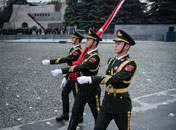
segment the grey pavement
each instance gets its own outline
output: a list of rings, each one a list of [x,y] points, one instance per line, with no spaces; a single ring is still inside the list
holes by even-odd
[[[175,130],[176,126],[176,108],[175,110],[176,104],[176,89],[171,89],[169,90],[160,92],[140,97],[136,98],[133,99],[133,110],[131,120],[131,130]],[[68,121],[64,121],[60,122],[55,121],[55,118],[49,118],[51,119],[47,119],[38,121],[9,128],[3,129],[1,130],[66,130],[68,125]],[[78,125],[77,130],[89,130],[93,129],[94,124],[92,116],[90,111],[87,105],[84,114],[84,122]],[[116,130],[117,128],[116,124],[112,120],[107,129],[108,130]]]
[[[59,87],[63,77],[64,76],[56,77],[51,76],[51,70],[66,67],[66,64],[45,66],[41,65],[41,61],[45,59],[51,59],[66,56],[71,46],[71,43],[62,44],[57,42],[55,43],[50,42],[46,43],[39,42],[34,40],[33,44],[24,41],[18,42],[10,42],[0,41],[0,129],[8,128],[9,129],[16,128],[25,129],[29,128],[30,129],[38,127],[40,123],[42,128],[50,129],[46,126],[52,126],[58,129],[60,128],[64,130],[67,126],[67,122],[56,123],[54,117],[62,113],[61,89]],[[133,106],[134,106],[131,123],[132,130],[135,126],[135,130],[142,129],[155,130],[162,129],[159,127],[167,127],[167,130],[172,129],[174,127],[172,122],[175,121],[175,110],[176,106],[175,101],[176,77],[176,71],[175,67],[176,61],[176,42],[148,41],[136,41],[136,45],[130,49],[130,56],[137,61],[138,67],[137,71],[133,80],[129,87],[129,92],[133,101]],[[105,73],[106,68],[109,57],[114,56],[114,45],[109,41],[106,43],[98,45],[98,50],[101,56],[101,66],[98,75],[101,75]],[[85,108],[84,122],[79,128],[92,129],[93,125],[93,120],[88,107]],[[70,106],[72,106],[74,99],[72,94],[70,94]],[[104,84],[101,87],[102,90],[101,99],[103,99],[104,93]],[[109,127],[113,126],[112,130],[117,128],[113,122]],[[62,127],[63,123],[65,123],[64,127]],[[82,45],[84,49],[84,42]],[[147,95],[144,98],[143,95]]]

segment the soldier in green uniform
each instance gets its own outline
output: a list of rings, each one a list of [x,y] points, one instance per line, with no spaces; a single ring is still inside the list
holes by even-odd
[[[77,31],[73,31],[72,40],[73,47],[69,50],[69,52],[68,56],[60,58],[49,60],[47,59],[42,61],[42,64],[45,65],[51,64],[52,65],[57,64],[66,63],[69,65],[67,66],[72,66],[72,62],[77,60],[80,55],[82,51],[80,43],[84,37],[79,33]],[[72,79],[68,76],[70,75],[66,75],[63,79],[61,84],[60,87],[63,88],[62,91],[62,100],[63,110],[63,114],[60,116],[56,117],[56,120],[59,121],[64,120],[68,120],[69,118],[69,94],[73,89],[73,94],[75,98],[75,96],[78,91],[78,87],[76,82],[72,81]],[[83,120],[82,115],[81,118],[79,121],[82,122]]]
[[[76,72],[80,72],[80,75],[86,76],[90,76],[97,75],[100,65],[100,55],[98,54],[97,47],[98,43],[102,40],[97,34],[90,29],[89,32],[86,42],[86,48],[88,48],[88,51],[81,63],[80,65],[71,66],[67,68],[59,69],[52,71],[53,76],[69,73]],[[82,85],[79,86],[78,94],[76,96],[76,97],[72,110],[72,114],[71,119],[69,123],[68,130],[76,130],[78,123],[78,117],[80,116],[80,112],[84,109],[84,105],[85,106],[87,102],[88,104],[94,117],[95,121],[98,115],[100,104],[100,98],[101,90],[98,84],[94,84],[94,83],[90,85],[86,84]]]
[[[125,32],[121,30],[117,30],[117,38],[113,41],[115,41],[115,46],[114,50],[117,55],[116,57],[112,57],[108,60],[108,64],[106,72],[106,75],[98,76],[84,76],[77,78],[78,83],[81,84],[90,84],[89,87],[92,88],[91,84],[106,84],[105,93],[102,106],[99,113],[94,130],[106,130],[111,120],[114,119],[117,126],[119,130],[130,130],[130,120],[132,107],[131,103],[131,99],[128,92],[128,87],[130,84],[133,78],[135,72],[137,68],[137,65],[135,61],[129,57],[128,51],[130,48],[130,46],[135,45],[135,41]]]

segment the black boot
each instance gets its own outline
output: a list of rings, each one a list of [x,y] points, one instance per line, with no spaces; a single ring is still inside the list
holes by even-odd
[[[56,117],[57,122],[58,121],[67,120],[68,121],[69,120],[69,116],[67,114],[63,114],[60,116]]]
[[[76,118],[71,118],[70,122],[69,123],[68,129],[66,130],[76,130],[76,129],[78,125],[78,119]]]
[[[79,123],[83,123],[83,117],[79,117]]]

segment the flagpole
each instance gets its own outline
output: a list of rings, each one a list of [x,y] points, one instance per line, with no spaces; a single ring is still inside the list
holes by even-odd
[[[124,2],[126,0],[120,0],[120,1],[115,8],[107,20],[104,24],[99,30],[96,34],[99,36],[103,35],[102,34],[107,28],[111,22],[114,18],[117,13]]]

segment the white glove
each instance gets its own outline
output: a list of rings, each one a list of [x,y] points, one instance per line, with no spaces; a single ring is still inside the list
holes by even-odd
[[[50,60],[46,59],[42,61],[42,64],[45,65],[49,65],[50,64]]]
[[[80,76],[82,77],[78,77],[77,80],[79,84],[86,84],[87,83],[92,84],[92,80],[90,76]]]
[[[51,72],[54,77],[58,75],[61,75],[62,74],[62,70],[61,69],[57,69],[52,71]]]
[[[60,88],[61,88],[65,87],[67,83],[67,79],[64,77],[61,83]]]

